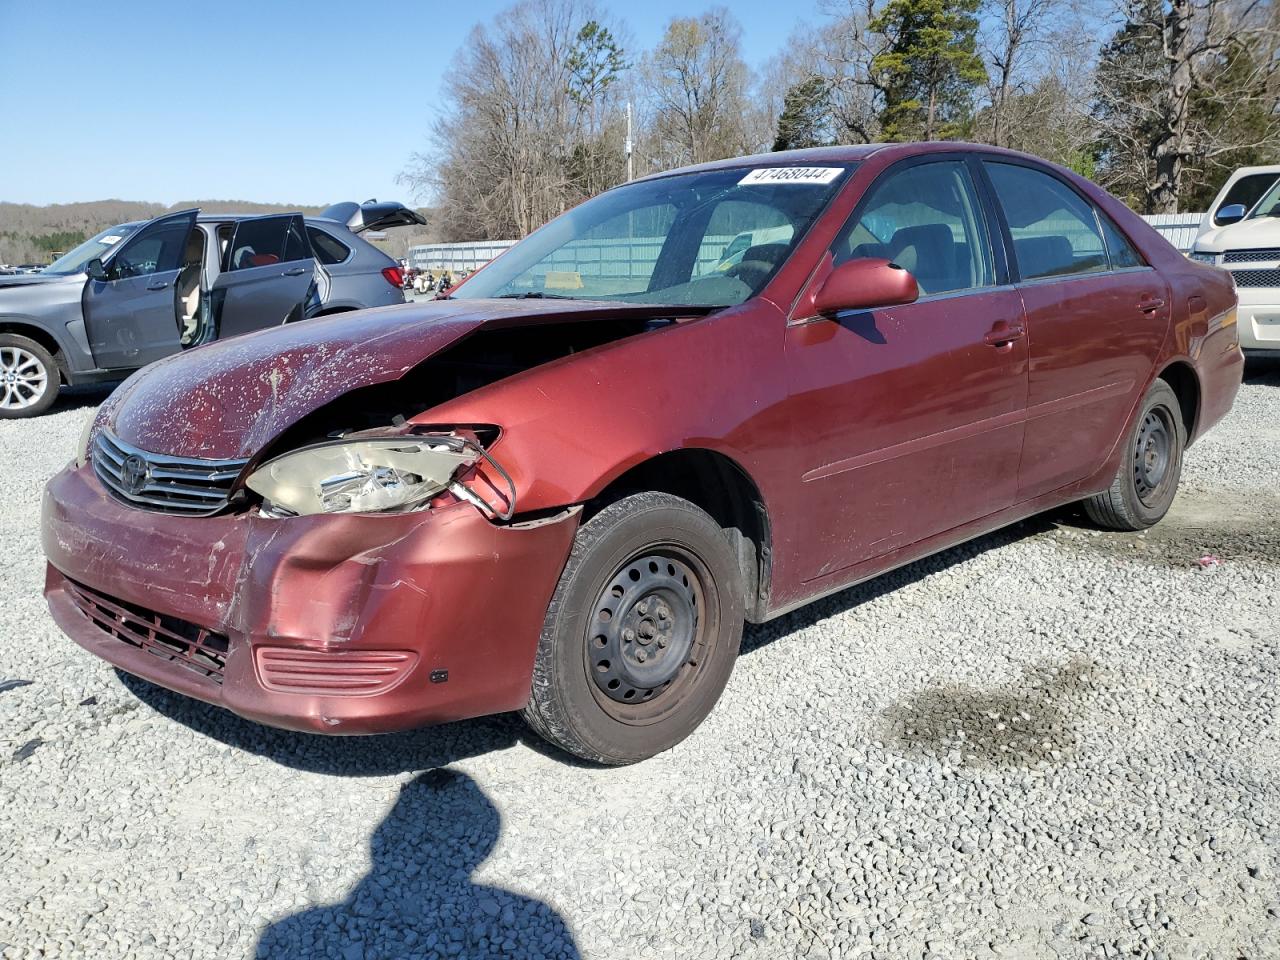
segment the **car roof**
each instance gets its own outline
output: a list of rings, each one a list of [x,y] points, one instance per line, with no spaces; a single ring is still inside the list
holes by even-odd
[[[1049,166],[1057,166],[1030,154],[989,145],[959,141],[923,141],[903,143],[877,143],[833,146],[764,153],[709,162],[656,173],[636,180],[647,180],[689,173],[747,167],[774,165],[817,165],[827,163],[856,163],[881,152],[888,152],[897,157],[943,152],[976,152],[1031,160]]]
[[[655,173],[636,180],[644,180],[691,173],[740,167],[768,165],[796,165],[830,163],[847,163],[862,160],[879,151],[895,145],[885,144],[861,144],[810,148],[786,151],[771,152],[707,162]]]

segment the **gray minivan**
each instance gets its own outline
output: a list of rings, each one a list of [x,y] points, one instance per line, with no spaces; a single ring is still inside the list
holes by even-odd
[[[113,227],[84,242],[37,274],[0,276],[0,419],[32,416],[48,410],[62,385],[115,381],[164,356],[220,338],[320,315],[405,302],[400,264],[358,236],[362,232],[425,222],[421,215],[397,202],[338,203],[314,217],[293,213],[260,216],[203,214],[195,209]]]

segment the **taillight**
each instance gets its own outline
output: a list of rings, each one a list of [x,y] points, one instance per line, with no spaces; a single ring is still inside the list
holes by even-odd
[[[388,283],[398,289],[402,289],[404,280],[402,269],[398,266],[393,266],[382,269],[381,273]]]

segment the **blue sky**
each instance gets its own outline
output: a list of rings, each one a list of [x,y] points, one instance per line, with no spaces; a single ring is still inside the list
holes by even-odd
[[[394,178],[413,151],[425,148],[435,94],[452,56],[475,23],[487,21],[509,4],[501,2],[371,4],[339,0],[296,2],[118,0],[114,3],[0,0],[0,201],[52,203],[114,198],[165,202],[201,198],[313,204],[373,197],[409,200]],[[746,0],[730,7],[743,26],[744,55],[757,66],[775,52],[802,16],[816,17],[816,0],[787,4]],[[654,45],[669,18],[705,9],[679,0],[648,0],[643,4],[615,2],[600,5],[627,25],[638,50]]]

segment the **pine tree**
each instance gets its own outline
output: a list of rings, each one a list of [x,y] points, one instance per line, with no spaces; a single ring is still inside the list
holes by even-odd
[[[888,49],[874,57],[871,66],[884,95],[885,104],[881,114],[881,131],[884,140],[947,139],[961,134],[971,118],[974,89],[987,80],[986,68],[977,50],[978,12],[981,0],[891,0],[871,22],[869,28],[887,37]]]
[[[791,86],[785,95],[782,113],[779,117],[773,149],[779,151],[829,145],[832,141],[830,130],[831,125],[830,92],[827,82],[822,77],[809,77]]]

